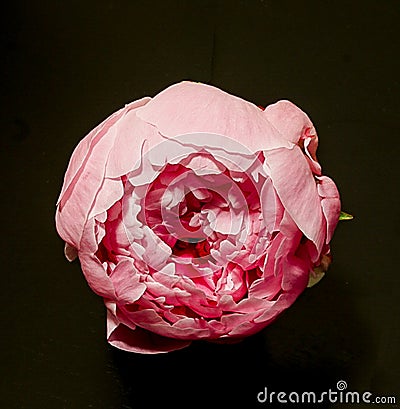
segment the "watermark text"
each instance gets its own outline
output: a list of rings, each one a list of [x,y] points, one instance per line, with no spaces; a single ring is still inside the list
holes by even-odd
[[[271,391],[266,387],[257,394],[257,401],[260,403],[270,404],[274,403],[289,404],[313,404],[328,403],[355,404],[359,404],[363,403],[368,404],[396,404],[396,396],[375,396],[369,391],[360,392],[347,390],[347,383],[341,379],[336,385],[336,389],[328,389],[327,391],[317,392],[310,391],[302,392],[297,392]]]

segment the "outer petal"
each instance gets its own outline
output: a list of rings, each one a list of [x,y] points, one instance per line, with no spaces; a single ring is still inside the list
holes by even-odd
[[[271,178],[281,201],[285,208],[307,238],[313,241],[319,253],[325,242],[326,229],[322,214],[320,201],[314,177],[299,147],[296,146],[291,149],[282,148],[265,152],[266,160],[271,172]]]
[[[86,222],[96,196],[104,180],[106,163],[111,149],[117,136],[117,129],[115,125],[125,114],[131,110],[141,106],[146,103],[149,99],[143,99],[128,105],[111,116],[86,136],[77,146],[71,158],[65,177],[61,193],[57,204],[56,221],[56,226],[59,234],[65,241],[79,250],[83,227]]]
[[[64,178],[63,184],[57,203],[58,205],[64,197],[64,201],[69,196],[68,191],[73,189],[73,185],[79,177],[85,164],[89,159],[93,148],[102,138],[106,136],[111,127],[122,117],[127,107],[125,107],[112,114],[96,127],[78,143],[70,159]]]
[[[137,116],[137,109],[128,112],[116,123],[117,135],[114,146],[111,149],[106,168],[106,176],[113,178],[128,174],[131,171],[139,167],[143,154],[151,147],[163,142],[164,138],[159,135],[154,127],[145,122]],[[150,102],[150,99],[145,100]]]
[[[318,192],[321,197],[321,202],[323,213],[327,223],[327,232],[326,241],[327,245],[330,242],[339,219],[340,211],[341,206],[340,201],[339,193],[335,184],[329,177],[323,176],[317,179],[321,182],[317,184]]]
[[[278,196],[274,188],[273,187],[273,183],[269,177],[265,182],[261,190],[260,195],[262,213],[263,217],[263,221],[269,232],[277,231],[279,230],[279,226],[282,220],[284,212],[284,209]]]
[[[261,110],[255,105],[240,98],[231,95],[221,90],[208,85],[191,82],[183,82],[171,86],[159,94],[145,106],[136,111],[139,118],[157,127],[161,134],[170,137],[184,134],[205,132],[223,135],[229,137],[246,146],[251,152],[255,152],[278,147],[289,147],[290,143],[271,125]]]
[[[96,196],[95,201],[89,214],[87,218],[91,218],[102,213],[107,210],[116,202],[123,196],[124,190],[122,182],[120,179],[111,179],[105,178]]]
[[[181,340],[165,337],[159,335],[145,330],[139,327],[132,329],[120,323],[110,334],[107,341],[112,345],[118,348],[126,351],[147,354],[165,353],[184,348],[190,345],[192,341]]]
[[[263,112],[263,113],[271,124],[278,129],[280,133],[292,143],[297,144],[304,133],[305,129],[310,128],[314,129],[312,122],[306,114],[295,105],[289,101],[285,100],[281,100],[274,104],[267,106]]]
[[[180,319],[172,325],[166,321],[153,309],[145,309],[132,312],[127,310],[126,308],[121,308],[119,311],[118,318],[126,325],[130,326],[133,324],[152,332],[156,333],[162,336],[178,339],[190,340],[203,338],[204,339],[209,338],[211,334],[210,328],[208,326],[206,320],[202,319],[184,317]]]
[[[309,117],[304,112],[291,102],[286,100],[281,100],[274,104],[267,106],[263,113],[271,124],[286,138],[294,144],[304,144],[305,152],[310,162],[310,166],[314,173],[321,174],[321,168],[317,160],[316,153],[318,145],[318,138],[314,127]]]

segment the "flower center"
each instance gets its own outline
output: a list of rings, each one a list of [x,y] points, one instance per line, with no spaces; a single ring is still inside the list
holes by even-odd
[[[196,241],[195,239],[188,239],[186,240],[177,240],[175,244],[172,248],[172,254],[178,257],[193,258],[201,258],[210,255],[210,242],[206,239]]]
[[[212,262],[216,268],[221,265],[217,259],[219,254],[223,257],[233,258],[240,253],[243,260],[245,253],[251,252],[251,248],[246,249],[246,243],[254,242],[255,226],[252,220],[256,220],[260,212],[260,205],[258,189],[246,174],[238,172],[232,173],[227,170],[223,170],[219,173],[212,172],[199,174],[194,170],[178,163],[177,165],[167,165],[149,187],[142,203],[142,214],[145,218],[144,222],[163,242],[167,244],[176,263],[190,264],[198,266],[205,266]]]

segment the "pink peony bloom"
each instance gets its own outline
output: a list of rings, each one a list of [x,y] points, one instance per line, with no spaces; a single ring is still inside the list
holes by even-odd
[[[305,289],[314,270],[325,270],[330,262],[329,244],[339,218],[340,208],[339,194],[333,181],[322,174],[316,155],[318,141],[316,132],[308,116],[289,101],[280,101],[263,109],[211,86],[190,82],[182,82],[168,88],[153,98],[144,98],[127,105],[100,124],[79,143],[71,158],[57,205],[56,222],[58,232],[66,244],[65,253],[69,261],[78,256],[85,276],[92,290],[103,298],[107,309],[107,340],[120,349],[143,353],[167,352],[188,346],[193,340],[234,341],[255,333],[274,321]]]

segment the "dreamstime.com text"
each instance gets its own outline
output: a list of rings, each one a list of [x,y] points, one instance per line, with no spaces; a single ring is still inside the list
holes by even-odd
[[[347,383],[341,379],[336,385],[336,389],[328,389],[328,391],[318,392],[283,392],[269,391],[267,387],[266,387],[257,394],[257,402],[265,404],[279,403],[284,404],[312,404],[329,403],[352,404],[364,403],[367,404],[396,404],[396,396],[376,396],[368,391],[360,392],[347,390]]]

